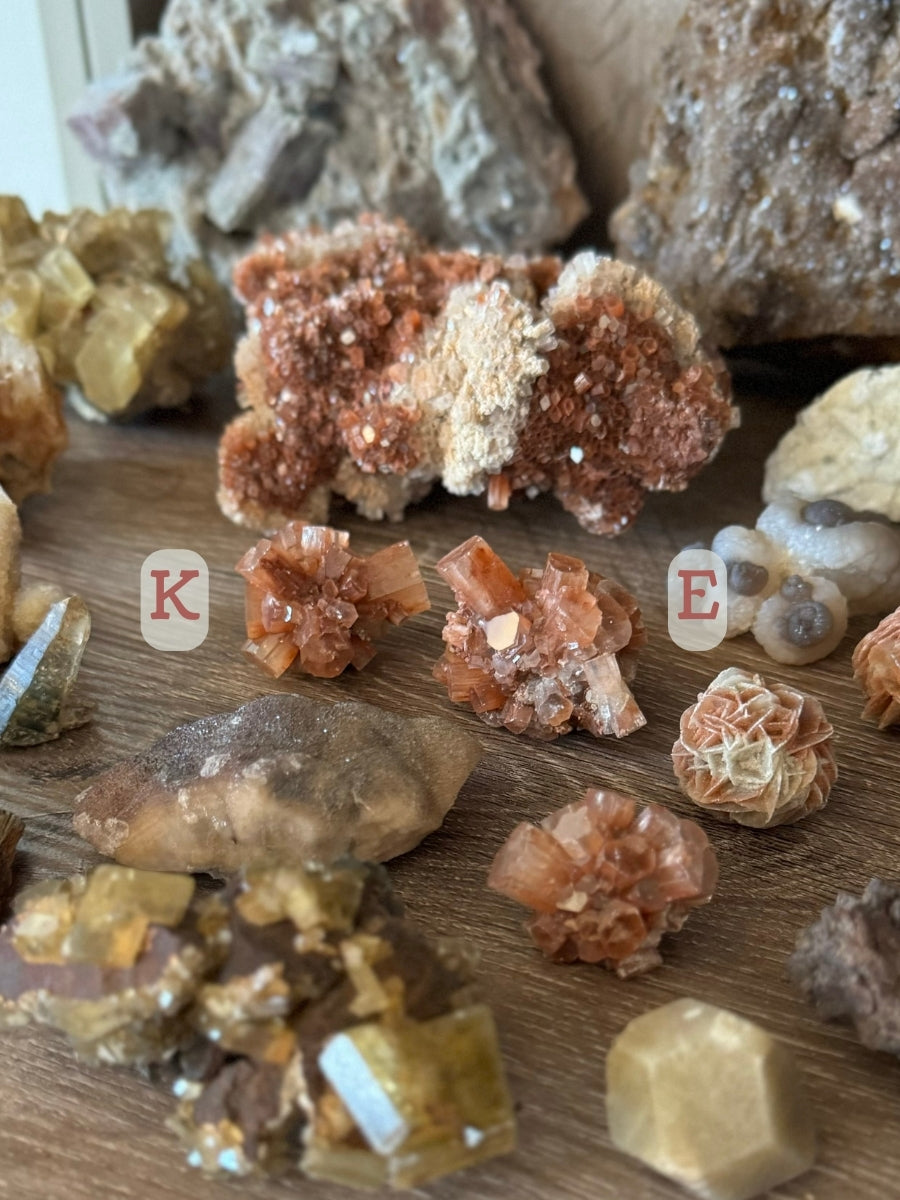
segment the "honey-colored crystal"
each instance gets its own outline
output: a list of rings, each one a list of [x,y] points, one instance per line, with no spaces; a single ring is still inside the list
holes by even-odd
[[[453,703],[468,703],[486,723],[548,740],[582,727],[595,735],[626,736],[646,723],[628,685],[635,675],[637,653],[647,641],[638,603],[621,585],[588,570],[582,560],[559,554],[549,554],[543,571],[523,569],[517,577],[482,538],[476,535],[443,557],[435,568],[454,590],[459,608],[448,614],[443,634],[446,650],[434,669],[434,677],[444,684]]]
[[[202,261],[176,262],[171,249],[171,219],[161,211],[116,209],[100,215],[81,208],[64,215],[47,213],[40,223],[31,220],[20,199],[5,196],[0,204],[0,326],[23,345],[20,355],[35,347],[44,366],[30,368],[36,377],[44,368],[55,383],[74,387],[97,416],[122,417],[148,407],[181,404],[205,378],[226,366],[231,346],[230,313],[226,294]],[[3,411],[2,363],[6,356],[0,341],[0,417]],[[49,401],[44,404],[45,426],[57,412]],[[45,433],[45,459],[51,457],[51,443]]]
[[[9,291],[11,271],[0,284],[0,483],[17,504],[33,493],[49,490],[51,469],[55,460],[65,447],[68,439],[62,411],[62,395],[51,379],[37,347],[31,339],[36,335],[37,309],[32,320],[23,318],[18,305],[23,301],[17,290]],[[0,252],[0,280],[4,279]],[[34,276],[37,290],[40,285]]]
[[[589,789],[582,799],[548,816],[538,828],[528,823],[518,824],[494,858],[487,885],[536,911],[526,926],[538,947],[555,961],[600,963],[625,977],[652,969],[662,961],[658,947],[664,934],[681,928],[692,909],[709,901],[718,879],[717,857],[700,827],[653,803],[639,810],[634,800],[614,791]]]
[[[391,545],[365,558],[350,551],[348,533],[297,521],[289,523],[270,539],[262,540],[242,557],[235,568],[247,581],[246,602],[247,641],[244,651],[270,674],[278,678],[293,663],[306,673],[328,679],[341,673],[349,664],[361,670],[375,654],[374,642],[388,628],[430,608],[427,592],[408,541]]]
[[[753,1023],[733,1013],[687,997],[665,1005],[632,1020],[612,1044],[606,1059],[607,1113],[610,1136],[616,1146],[706,1200],[752,1200],[807,1170],[815,1159],[815,1133],[799,1070],[790,1049]]]

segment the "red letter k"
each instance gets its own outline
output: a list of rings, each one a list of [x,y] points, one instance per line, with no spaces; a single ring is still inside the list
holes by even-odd
[[[167,588],[164,586],[166,578],[172,573],[167,569],[156,569],[149,572],[155,581],[156,591],[156,604],[154,609],[150,614],[150,620],[168,620],[172,614],[165,609],[166,601],[170,600],[182,618],[189,620],[200,620],[200,614],[189,610],[183,603],[177,594],[183,586],[199,576],[200,572],[195,569],[182,569],[178,581]]]

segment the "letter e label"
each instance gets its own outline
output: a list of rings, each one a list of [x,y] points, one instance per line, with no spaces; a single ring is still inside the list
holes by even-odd
[[[719,645],[727,631],[727,570],[723,560],[711,551],[700,549],[688,549],[677,555],[670,564],[668,572],[668,628],[671,639],[681,648],[692,651],[707,651]]]

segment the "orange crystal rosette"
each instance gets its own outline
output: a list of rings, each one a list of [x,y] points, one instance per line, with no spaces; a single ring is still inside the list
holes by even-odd
[[[692,909],[710,900],[718,878],[717,858],[702,829],[692,820],[681,819],[664,807],[652,804],[639,809],[635,800],[614,791],[588,789],[582,799],[548,816],[539,827],[524,822],[515,828],[494,859],[488,878],[488,886],[535,910],[527,926],[537,946],[554,961],[602,963],[624,977],[650,970],[662,961],[658,946],[664,933],[680,930]]]
[[[735,667],[720,673],[681,718],[680,736],[672,751],[675,774],[684,793],[699,806],[741,824],[761,828],[798,821],[823,807],[838,773],[832,743],[833,730],[819,701],[785,684],[776,682],[768,686],[762,677]]]
[[[852,659],[854,675],[866,696],[867,702],[863,712],[865,718],[877,721],[881,730],[900,722],[900,607],[894,612],[884,618],[877,627],[859,642],[854,652]]]

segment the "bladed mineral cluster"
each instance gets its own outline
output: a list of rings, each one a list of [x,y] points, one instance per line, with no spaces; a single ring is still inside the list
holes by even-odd
[[[447,941],[430,941],[405,917],[381,868],[346,860],[329,867],[314,864],[249,871],[220,893],[200,895],[191,877],[102,865],[89,874],[36,884],[19,895],[12,920],[0,930],[0,1025],[35,1021],[61,1030],[87,1061],[151,1067],[171,1079],[177,1106],[171,1126],[179,1132],[190,1165],[214,1174],[249,1175],[298,1167],[309,1176],[353,1186],[412,1187],[514,1148],[515,1124],[491,1011],[474,997],[471,963],[460,946]]]
[[[400,518],[406,506],[440,481],[453,494],[486,494],[490,508],[504,509],[513,495],[550,491],[593,533],[620,534],[638,514],[647,491],[680,490],[713,455],[737,418],[723,364],[703,349],[694,320],[642,271],[586,252],[566,264],[557,258],[527,259],[433,249],[402,223],[370,217],[339,225],[330,233],[295,233],[266,239],[235,268],[236,291],[246,306],[248,331],[235,355],[241,401],[247,411],[228,426],[221,441],[219,502],[225,514],[242,524],[271,531],[290,519],[324,520],[333,495],[345,496],[366,516]]]

